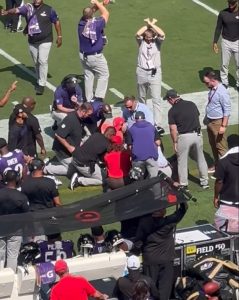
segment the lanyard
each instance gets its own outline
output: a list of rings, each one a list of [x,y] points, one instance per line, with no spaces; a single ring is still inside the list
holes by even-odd
[[[211,94],[212,90],[210,92],[208,96],[208,103],[210,103],[215,94],[217,90],[217,88],[213,90],[215,91],[212,93]]]

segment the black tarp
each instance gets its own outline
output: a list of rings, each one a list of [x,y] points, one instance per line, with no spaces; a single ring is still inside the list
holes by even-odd
[[[63,232],[86,228],[99,225],[111,224],[111,223],[144,215],[152,212],[158,209],[167,207],[178,204],[187,200],[183,193],[179,192],[165,181],[164,178],[158,177],[146,180],[138,181],[132,184],[116,190],[96,196],[81,200],[68,205],[54,208],[20,214],[4,215],[0,217],[0,236],[6,236],[13,235],[19,232],[25,236],[45,234],[50,234],[58,232]]]

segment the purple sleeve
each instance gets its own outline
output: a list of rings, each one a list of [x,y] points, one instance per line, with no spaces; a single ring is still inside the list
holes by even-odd
[[[54,94],[54,101],[56,105],[63,105],[62,89],[61,88],[57,88]]]
[[[24,6],[18,7],[19,13],[21,15],[26,16],[28,12],[28,10],[27,5],[22,5]]]
[[[103,29],[105,28],[106,22],[105,24],[105,19],[103,17],[99,17],[98,16],[97,21],[98,28]]]
[[[51,11],[50,18],[51,22],[55,24],[59,19],[59,18],[55,10],[52,8]]]

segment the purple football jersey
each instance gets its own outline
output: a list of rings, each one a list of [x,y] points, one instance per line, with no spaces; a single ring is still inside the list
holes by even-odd
[[[21,177],[25,164],[23,151],[16,149],[15,150],[4,155],[0,157],[0,175],[3,175],[3,173],[9,170],[14,170],[20,173]]]
[[[62,240],[64,241],[59,241],[54,243],[50,243],[47,241],[37,241],[38,244],[40,249],[41,255],[37,262],[42,262],[55,261],[60,258],[61,259],[71,258],[73,255],[73,242],[69,240]]]
[[[36,265],[36,267],[37,273],[40,278],[41,282],[41,284],[49,284],[55,282],[56,278],[56,275],[54,271],[54,266],[51,262],[47,262],[45,263],[40,263]]]

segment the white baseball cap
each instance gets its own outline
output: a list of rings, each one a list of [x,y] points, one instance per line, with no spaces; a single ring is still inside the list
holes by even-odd
[[[132,270],[136,270],[140,268],[140,262],[139,257],[138,257],[134,255],[130,255],[132,256],[128,257],[127,262],[127,268]]]

